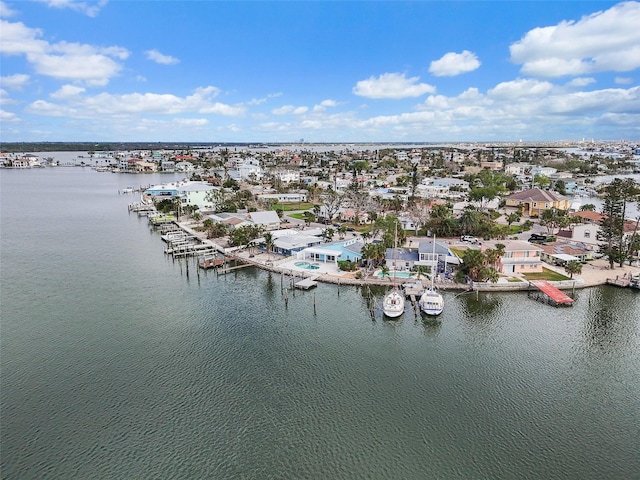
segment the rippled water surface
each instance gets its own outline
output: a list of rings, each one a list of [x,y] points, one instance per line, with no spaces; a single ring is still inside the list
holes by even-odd
[[[194,263],[174,262],[163,254],[163,243],[142,218],[127,213],[126,205],[136,197],[116,194],[125,186],[160,182],[163,177],[116,175],[77,168],[0,172],[2,201],[1,220],[1,477],[9,479],[54,478],[77,479],[274,478],[492,478],[630,479],[640,477],[640,294],[607,287],[581,291],[573,308],[557,309],[534,301],[519,293],[456,296],[447,291],[445,311],[438,322],[424,321],[408,312],[396,323],[368,311],[368,290],[324,284],[309,292],[289,292],[287,306],[281,292],[289,280],[259,270],[243,269],[226,276],[197,272]]]

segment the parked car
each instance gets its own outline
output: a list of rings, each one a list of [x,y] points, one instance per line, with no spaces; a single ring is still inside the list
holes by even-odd
[[[480,241],[476,238],[477,237],[467,235],[463,235],[462,237],[461,235],[461,241],[476,244]]]
[[[528,240],[529,243],[542,243],[546,241],[547,240],[547,236],[546,235],[536,234],[531,234],[531,235]]]

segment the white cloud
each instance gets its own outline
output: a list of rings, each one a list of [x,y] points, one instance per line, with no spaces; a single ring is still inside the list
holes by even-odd
[[[522,64],[522,74],[549,77],[558,77],[568,75],[580,75],[606,71],[630,71],[640,66],[640,2],[624,2],[616,5],[605,11],[600,11],[584,17],[577,21],[564,21],[555,26],[537,28],[530,31],[519,41],[510,46],[511,58],[513,62]]]
[[[512,81],[500,83],[488,91],[488,95],[493,98],[498,98],[504,100],[511,100],[520,99],[524,97],[532,97],[541,98],[549,94],[553,88],[553,84],[546,82],[529,79],[518,79]]]
[[[207,119],[201,118],[194,118],[190,119],[184,118],[177,118],[173,119],[173,123],[179,126],[194,127],[204,126],[209,123]]]
[[[432,61],[429,68],[429,72],[436,76],[454,76],[473,71],[480,67],[481,64],[476,55],[468,50],[465,50],[461,53],[449,52],[438,60]]]
[[[85,88],[80,87],[72,85],[64,85],[58,91],[51,93],[50,97],[57,100],[68,99],[76,97],[81,94],[85,92]]]
[[[33,101],[28,107],[29,112],[52,116],[69,116],[75,118],[98,118],[106,116],[134,115],[145,114],[172,115],[191,112],[203,114],[214,114],[226,116],[235,116],[242,115],[245,110],[240,106],[233,106],[211,101],[220,93],[218,88],[211,86],[197,88],[192,95],[181,97],[171,94],[141,93],[120,94],[102,93],[92,96],[81,95],[85,90],[67,84],[50,96],[59,103],[53,103],[42,100]]]
[[[12,74],[14,75],[4,76],[0,77],[0,86],[10,89],[18,90],[22,88],[30,79],[29,75],[23,74]]]
[[[61,9],[70,9],[86,15],[90,17],[94,17],[97,16],[101,9],[108,3],[107,0],[100,0],[97,2],[86,2],[74,0],[38,0],[47,4],[49,7]]]
[[[265,97],[261,98],[254,98],[247,102],[247,105],[254,106],[262,104],[272,98],[276,98],[282,96],[282,92],[275,92],[277,93],[269,94]]]
[[[4,122],[15,122],[19,121],[18,117],[13,113],[0,109],[0,119]]]
[[[39,38],[43,35],[41,30],[27,27],[20,22],[14,23],[0,21],[0,27],[3,33],[0,39],[0,52],[9,55],[26,55],[27,60],[39,74],[59,79],[84,81],[89,85],[106,85],[110,78],[118,74],[122,67],[118,60],[125,60],[129,55],[128,50],[118,46],[100,47],[86,44],[62,42],[52,44]]]
[[[594,78],[590,77],[579,77],[571,80],[567,85],[571,87],[582,87],[595,83],[596,81]]]
[[[334,107],[338,106],[338,102],[335,101],[330,99],[326,99],[321,102],[313,107],[313,112],[320,112],[324,111],[329,107]]]
[[[171,56],[162,54],[157,50],[154,49],[145,51],[147,58],[157,63],[165,65],[171,65],[179,63],[179,59]]]
[[[614,81],[615,81],[616,84],[624,85],[625,84],[629,84],[633,83],[633,79],[629,77],[616,77]]]
[[[1,1],[0,2],[0,17],[4,18],[12,16],[16,14],[16,12],[9,7],[5,2]]]
[[[419,77],[406,78],[405,74],[393,73],[384,73],[377,78],[371,77],[366,80],[358,81],[356,85],[352,90],[355,95],[371,98],[383,98],[398,99],[410,97],[417,97],[427,93],[431,93],[435,91],[435,87],[431,85],[423,83],[418,83]]]
[[[299,115],[306,113],[308,111],[308,107],[303,106],[297,107],[290,105],[286,105],[272,110],[273,115],[284,115],[288,114]]]

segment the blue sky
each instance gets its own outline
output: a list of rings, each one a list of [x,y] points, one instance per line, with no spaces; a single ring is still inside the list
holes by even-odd
[[[399,142],[609,140],[640,140],[640,2],[542,1],[435,2],[323,1],[240,2],[206,1],[105,1],[43,0],[27,2],[1,0],[0,5],[0,141],[161,141],[218,142]]]

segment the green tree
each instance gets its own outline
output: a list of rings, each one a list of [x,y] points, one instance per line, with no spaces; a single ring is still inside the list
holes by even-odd
[[[612,182],[602,187],[601,191],[604,196],[602,211],[604,216],[601,222],[597,240],[601,241],[600,248],[601,252],[604,253],[608,260],[611,268],[613,268],[614,263],[618,262],[621,268],[629,257],[630,252],[625,243],[624,223],[625,219],[627,205],[629,202],[636,201],[640,195],[640,185],[634,180],[630,178],[625,179],[615,178]]]
[[[508,214],[505,218],[507,222],[509,227],[514,223],[516,223],[520,221],[521,217],[521,213],[517,211]]]
[[[593,204],[584,204],[586,205],[582,205],[579,209],[581,211],[594,211],[596,210],[596,206]]]
[[[567,225],[567,221],[566,212],[553,207],[543,210],[540,215],[540,225],[545,226],[550,234],[555,234],[555,229],[563,226]]]
[[[269,232],[267,232],[263,234],[263,236],[267,253],[268,257],[270,256],[272,250],[274,239],[273,234]]]
[[[576,260],[571,260],[566,263],[565,268],[566,273],[570,274],[570,278],[572,279],[574,274],[580,274],[582,271],[582,264],[580,261]]]

